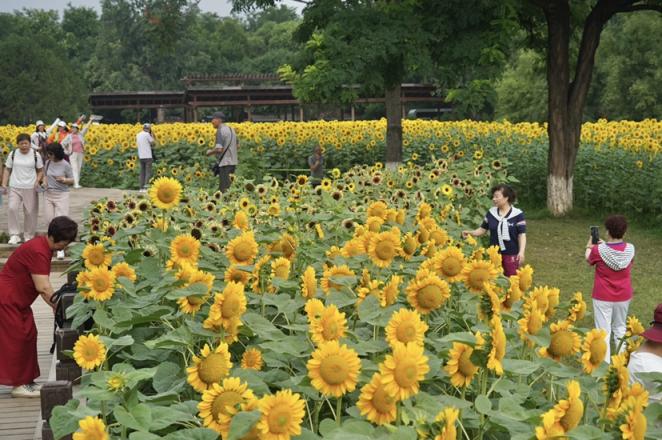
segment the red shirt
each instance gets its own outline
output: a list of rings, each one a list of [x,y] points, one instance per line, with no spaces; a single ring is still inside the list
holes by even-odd
[[[0,304],[13,305],[21,309],[29,309],[31,305],[39,294],[37,291],[31,276],[32,274],[41,275],[50,275],[52,252],[48,244],[47,236],[39,236],[23,244],[14,251],[7,261],[0,273]]]
[[[592,298],[603,301],[619,302],[631,300],[633,292],[631,282],[631,273],[632,261],[624,270],[616,271],[607,266],[602,259],[596,245],[591,250],[588,260],[589,264],[595,265],[595,276],[592,294]],[[620,251],[624,250],[627,245],[623,242],[618,243],[607,243],[607,245],[613,249]]]

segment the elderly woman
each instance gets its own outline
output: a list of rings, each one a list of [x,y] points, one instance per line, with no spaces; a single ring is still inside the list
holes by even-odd
[[[651,402],[662,402],[662,388],[655,384],[653,380],[646,378],[645,374],[650,373],[662,373],[662,302],[656,306],[653,316],[653,320],[650,327],[640,335],[646,340],[639,348],[630,355],[630,359],[628,364],[629,378],[631,384],[636,382],[642,384],[646,390],[652,390],[650,397]]]
[[[621,215],[612,215],[606,218],[604,225],[607,231],[606,241],[600,240],[598,244],[593,244],[590,236],[586,246],[585,257],[589,264],[595,266],[595,274],[592,295],[595,328],[606,330],[606,362],[610,361],[610,343],[612,332],[616,343],[626,334],[626,321],[629,305],[633,295],[631,276],[631,269],[636,250],[632,244],[624,242],[623,238],[627,229],[627,219]]]
[[[42,186],[45,188],[44,197],[44,201],[45,205],[44,210],[46,224],[50,224],[51,220],[56,216],[69,216],[69,186],[74,183],[73,175],[71,165],[64,160],[65,154],[63,148],[59,143],[49,144],[46,148],[47,160],[44,166],[44,174]],[[58,250],[56,255],[58,259],[64,259],[64,250]]]
[[[488,210],[480,227],[474,230],[466,230],[462,232],[463,237],[471,236],[476,237],[481,236],[490,231],[490,245],[498,246],[502,259],[502,267],[506,276],[516,275],[517,269],[524,263],[526,244],[526,223],[523,211],[513,206],[516,200],[516,193],[511,186],[504,184],[498,184],[491,189],[492,201],[494,206]]]
[[[12,253],[0,273],[0,354],[0,384],[14,387],[11,394],[15,397],[40,397],[40,388],[34,381],[40,374],[37,350],[37,330],[32,311],[31,306],[38,296],[42,297],[46,303],[55,308],[51,300],[54,290],[49,279],[52,255],[54,251],[63,249],[77,237],[77,224],[68,217],[61,216],[53,219],[49,225],[47,236],[39,236],[23,244]]]
[[[9,244],[20,244],[19,212],[22,207],[24,216],[23,233],[24,242],[35,236],[39,209],[37,193],[38,183],[41,179],[43,164],[41,156],[35,151],[31,149],[30,135],[22,133],[17,136],[18,148],[10,153],[6,161],[2,179],[2,192],[8,193],[8,227],[10,236]]]

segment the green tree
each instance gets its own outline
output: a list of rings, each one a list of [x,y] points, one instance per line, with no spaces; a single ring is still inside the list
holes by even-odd
[[[547,88],[544,76],[545,66],[544,58],[536,51],[529,49],[518,50],[512,62],[506,66],[501,77],[496,84],[496,108],[495,117],[501,119],[507,119],[513,122],[532,121],[542,122],[546,120]]]

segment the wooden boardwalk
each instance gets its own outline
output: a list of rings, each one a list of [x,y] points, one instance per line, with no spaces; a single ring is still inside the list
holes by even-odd
[[[40,398],[13,398],[10,393],[12,388],[0,385],[0,440],[31,440],[35,438],[41,438],[41,432],[37,430],[38,423],[41,418]],[[49,380],[49,374],[51,381],[55,379],[53,356],[49,351],[53,340],[53,310],[39,297],[32,306],[38,331],[38,339],[37,346],[40,370],[41,375],[36,381],[41,384]],[[55,289],[59,288],[66,281],[66,277],[54,272],[51,276],[51,281]]]

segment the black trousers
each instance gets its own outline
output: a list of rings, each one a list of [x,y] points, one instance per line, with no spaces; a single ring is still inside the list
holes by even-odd
[[[219,184],[219,188],[221,192],[225,192],[231,185],[232,181],[231,180],[231,175],[234,174],[236,167],[235,165],[229,165],[220,167],[219,179],[220,183]]]

